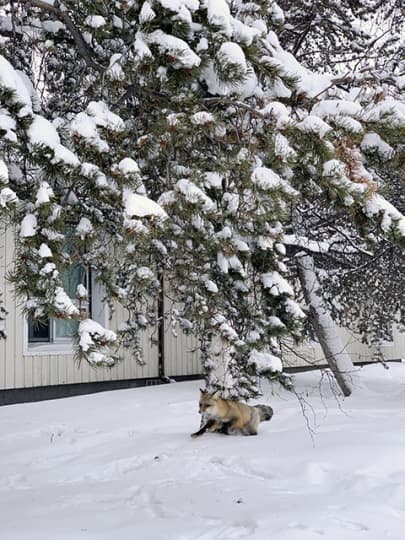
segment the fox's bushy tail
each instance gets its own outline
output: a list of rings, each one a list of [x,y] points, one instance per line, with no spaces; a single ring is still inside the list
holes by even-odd
[[[260,421],[267,421],[271,420],[272,416],[273,416],[274,412],[271,406],[259,404],[254,406],[258,410],[260,417]]]

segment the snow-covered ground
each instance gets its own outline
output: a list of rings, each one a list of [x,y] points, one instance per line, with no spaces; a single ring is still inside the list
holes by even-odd
[[[313,409],[308,408],[309,419],[316,432],[312,441],[296,397],[281,391],[272,396],[268,391],[261,401],[272,405],[275,410],[274,420],[261,424],[258,437],[228,436],[210,433],[194,440],[188,435],[199,427],[197,408],[199,382],[176,383],[164,386],[124,390],[46,402],[0,407],[0,537],[5,540],[229,540],[243,538],[259,540],[308,540],[324,538],[328,540],[402,540],[405,535],[405,365],[391,364],[389,370],[375,366],[362,369],[363,388],[354,396],[342,402],[336,401],[326,382],[319,393],[319,372],[297,375],[297,386]]]

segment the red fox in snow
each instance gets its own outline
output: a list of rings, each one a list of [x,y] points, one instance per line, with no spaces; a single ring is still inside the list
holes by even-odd
[[[203,424],[199,430],[190,436],[197,437],[201,435],[206,431],[214,432],[217,431],[225,434],[240,433],[244,435],[257,435],[258,426],[261,421],[267,421],[271,419],[273,415],[273,410],[270,406],[264,405],[257,405],[253,407],[235,400],[229,400],[221,398],[218,391],[211,393],[200,389],[199,411],[202,416]]]

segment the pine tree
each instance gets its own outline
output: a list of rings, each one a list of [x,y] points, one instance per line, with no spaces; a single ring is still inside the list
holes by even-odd
[[[284,11],[284,17],[279,21],[283,24],[280,36],[281,44],[288,50],[304,65],[312,69],[339,74],[350,72],[360,75],[361,69],[368,76],[377,78],[377,73],[389,76],[398,66],[404,50],[403,39],[401,35],[403,23],[403,5],[397,0],[368,0],[364,1],[338,0],[301,0],[297,1],[280,0],[279,4]]]
[[[366,234],[376,228],[403,246],[402,215],[377,194],[372,177],[362,165],[359,149],[366,124],[397,145],[404,126],[401,105],[396,100],[365,104],[336,88],[329,76],[310,73],[281,47],[274,31],[281,21],[280,11],[272,1],[238,2],[189,0],[100,3],[69,2],[49,4],[33,0],[13,3],[5,14],[15,32],[7,36],[1,52],[37,84],[37,92],[30,91],[36,110],[28,113],[19,149],[12,155],[1,147],[8,169],[18,170],[9,183],[21,203],[12,220],[20,226],[14,280],[18,294],[29,298],[26,307],[32,317],[84,317],[64,292],[61,274],[70,264],[85,264],[96,273],[112,306],[117,300],[127,308],[130,317],[118,337],[85,318],[79,327],[78,353],[92,363],[115,361],[115,354],[105,350],[106,345],[134,343],[137,359],[142,359],[137,334],[148,325],[156,325],[156,307],[164,280],[175,303],[169,315],[173,323],[199,337],[209,384],[233,395],[255,394],[257,376],[280,374],[280,336],[300,336],[304,314],[294,299],[292,268],[286,265],[285,236],[298,203],[305,206],[314,193],[355,218]],[[20,50],[35,47],[33,65],[27,66],[25,54],[13,56],[9,52],[18,45]],[[35,25],[36,32],[22,34],[22,25]],[[63,249],[67,234],[74,242],[70,251]],[[7,94],[9,83],[2,81],[2,87]]]
[[[295,254],[305,250],[314,260],[325,304],[329,306],[331,315],[338,324],[353,330],[362,336],[363,341],[378,348],[380,341],[391,338],[394,324],[402,324],[402,250],[387,240],[377,227],[366,235],[360,222],[358,230],[345,213],[332,207],[322,194],[313,192],[306,202],[296,208],[293,231],[295,245],[298,235],[301,246],[293,245],[288,248]],[[304,64],[326,71],[340,71],[341,75],[335,78],[336,83],[358,95],[358,101],[370,108],[381,102],[389,103],[389,95],[401,99],[403,74],[403,65],[400,60],[404,48],[399,25],[402,18],[400,7],[396,2],[348,5],[344,3],[322,2],[305,11],[302,3],[281,3],[287,8],[285,29],[281,37],[283,44],[294,49]],[[338,120],[342,138],[340,152],[350,170],[356,171],[356,159],[366,163],[379,191],[398,207],[403,180],[402,151],[398,143],[403,132],[402,121],[382,122],[376,131],[372,121],[364,123],[355,136],[356,126],[343,115],[340,121],[336,113],[329,115],[329,122]],[[359,152],[355,160],[351,148],[357,145]],[[317,54],[308,53],[312,46],[318,47]],[[368,34],[358,31],[360,27],[368,29]],[[391,147],[385,140],[395,142]],[[293,255],[290,266],[295,264]],[[335,24],[340,19],[342,24]]]

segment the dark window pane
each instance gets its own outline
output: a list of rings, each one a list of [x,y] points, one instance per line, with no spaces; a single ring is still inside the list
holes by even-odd
[[[41,322],[29,320],[28,325],[28,340],[30,343],[37,342],[50,342],[50,326],[49,321],[45,322]]]

